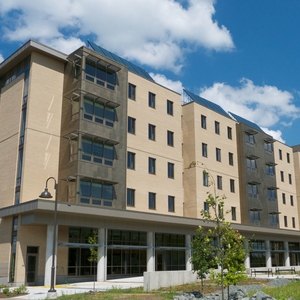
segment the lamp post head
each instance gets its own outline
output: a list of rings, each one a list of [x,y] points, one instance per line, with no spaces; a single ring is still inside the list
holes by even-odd
[[[43,191],[39,197],[42,198],[52,198],[52,196],[50,192],[49,193],[47,186],[44,191]]]

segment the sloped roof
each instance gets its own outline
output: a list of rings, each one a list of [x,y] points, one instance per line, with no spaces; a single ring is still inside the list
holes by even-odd
[[[229,112],[232,116],[237,122],[242,123],[252,128],[261,132],[264,132],[258,125],[253,122],[252,122],[237,115],[231,112]]]

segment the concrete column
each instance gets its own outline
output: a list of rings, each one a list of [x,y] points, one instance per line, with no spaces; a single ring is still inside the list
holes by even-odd
[[[147,232],[147,247],[148,245],[147,252],[147,272],[150,272],[155,271],[155,256],[154,241],[155,233],[153,232]]]
[[[185,247],[189,248],[189,249],[185,251],[186,268],[186,271],[191,271],[192,269],[192,265],[190,261],[191,255],[192,255],[191,244],[191,235],[185,235]]]
[[[50,286],[51,284],[51,278],[52,258],[53,246],[54,230],[54,226],[53,224],[50,224],[48,225],[47,226],[46,248],[46,252],[45,267],[44,282],[44,286]],[[56,282],[56,268],[57,267],[55,267],[54,284],[55,286]],[[55,258],[55,266],[56,266],[56,257]]]
[[[98,248],[98,254],[97,273],[97,280],[98,282],[102,282],[106,281],[107,277],[107,262],[106,247],[107,243],[106,238],[106,229],[102,228],[99,228],[98,231],[98,244],[100,245]]]
[[[248,240],[244,241],[244,247],[246,251],[245,262],[244,260],[245,267],[246,269],[250,269],[250,256],[249,249]]]
[[[265,240],[266,252],[266,267],[271,268],[272,266],[272,260],[271,255],[270,242],[269,240]]]
[[[289,250],[289,246],[287,241],[285,241],[284,244],[284,251],[285,249],[284,256],[285,266],[289,267],[290,265],[290,261]]]

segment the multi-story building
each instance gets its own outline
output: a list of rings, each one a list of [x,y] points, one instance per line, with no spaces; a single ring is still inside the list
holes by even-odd
[[[255,239],[252,250],[246,261],[247,268],[261,266],[298,265],[300,249],[299,214],[299,198],[300,150],[298,146],[292,148],[275,141],[255,124],[223,110],[219,106],[188,91],[183,91],[183,96],[155,82],[145,70],[92,43],[67,55],[34,41],[29,41],[4,61],[0,66],[1,97],[0,102],[0,151],[1,155],[0,194],[0,283],[39,285],[49,285],[53,248],[57,248],[56,274],[57,282],[91,280],[96,271],[98,281],[113,277],[142,275],[144,271],[190,270],[191,240],[198,225],[209,226],[202,220],[200,211],[206,208],[207,191],[219,196],[226,195],[225,209],[231,211],[227,218],[245,237]],[[96,270],[88,260],[90,249],[88,238],[96,231],[98,235],[98,249],[99,257]],[[41,199],[44,186],[55,195],[54,199]]]

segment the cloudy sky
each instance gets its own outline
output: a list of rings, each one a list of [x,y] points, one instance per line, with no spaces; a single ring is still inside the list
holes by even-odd
[[[299,76],[300,64],[299,20],[300,0],[255,0],[112,0],[9,0],[0,2],[0,61],[7,57],[29,39],[34,39],[68,54],[89,40],[141,66],[148,71],[157,82],[180,92],[184,88],[220,105],[227,111],[231,111],[256,123],[277,139],[291,145],[300,144],[300,80]]]

